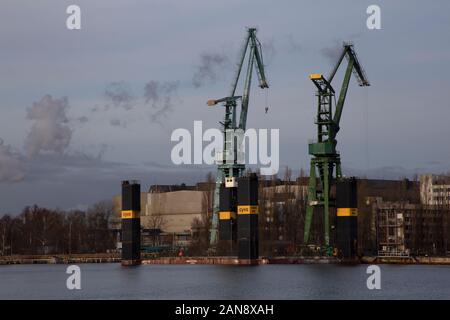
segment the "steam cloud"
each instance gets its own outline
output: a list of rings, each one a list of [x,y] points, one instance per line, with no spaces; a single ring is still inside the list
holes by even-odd
[[[171,81],[160,83],[159,81],[151,80],[145,85],[144,90],[144,95],[145,103],[148,104],[150,103],[152,107],[155,111],[150,117],[152,122],[161,124],[161,118],[167,118],[169,113],[173,110],[174,100],[177,96],[178,88],[179,84],[178,81]]]
[[[25,149],[28,156],[31,157],[36,155],[43,151],[47,151],[61,153],[67,148],[71,140],[72,135],[72,131],[68,125],[67,126],[68,120],[66,113],[69,106],[68,103],[68,99],[64,97],[60,99],[53,99],[51,95],[45,95],[39,102],[35,102],[31,108],[27,108],[27,119],[34,121],[34,123],[30,131],[25,140]]]
[[[5,145],[2,139],[0,137],[0,181],[13,182],[17,182],[23,180],[25,173],[25,163],[19,153],[14,151],[11,146]]]
[[[198,65],[192,79],[192,83],[195,88],[199,88],[207,82],[216,82],[219,78],[219,73],[229,66],[229,61],[228,57],[224,54],[218,54],[216,53],[212,54],[204,53],[200,55],[200,64]]]

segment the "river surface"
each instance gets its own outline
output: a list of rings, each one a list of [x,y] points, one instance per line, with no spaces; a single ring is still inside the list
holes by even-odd
[[[81,272],[81,290],[67,290],[66,281],[70,275],[66,273],[67,265],[22,265],[0,266],[0,299],[224,299],[228,300],[247,299],[450,299],[450,266],[404,265],[381,265],[381,290],[369,290],[366,283],[369,276],[366,272],[368,265],[347,266],[335,265],[272,265],[248,266],[186,265],[146,265],[125,268],[116,263],[108,264],[80,264]]]

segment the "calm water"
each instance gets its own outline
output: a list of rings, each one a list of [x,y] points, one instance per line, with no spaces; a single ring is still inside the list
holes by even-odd
[[[30,265],[0,266],[0,299],[231,299],[393,299],[450,299],[450,266],[431,266],[409,265],[403,266],[381,265],[382,290],[368,290],[366,286],[366,266],[306,265],[223,266],[195,265],[150,265],[128,268],[124,268],[117,264],[81,264],[81,290],[66,290],[66,265]]]

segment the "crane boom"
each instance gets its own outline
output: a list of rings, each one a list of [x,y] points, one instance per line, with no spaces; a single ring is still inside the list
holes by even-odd
[[[347,57],[348,63],[341,88],[337,104],[336,103],[335,113],[333,118],[334,126],[333,134],[329,137],[334,139],[336,135],[340,128],[339,125],[342,113],[343,107],[345,102],[352,71],[355,76],[360,86],[370,86],[369,82],[362,67],[359,62],[355,51],[354,50],[353,45],[349,43],[345,43],[343,51],[341,56],[340,61],[337,67],[338,69],[344,57]]]

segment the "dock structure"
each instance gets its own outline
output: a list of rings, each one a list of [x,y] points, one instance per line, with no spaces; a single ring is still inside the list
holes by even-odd
[[[259,212],[258,199],[258,178],[256,174],[252,173],[251,175],[242,177],[238,179],[238,219],[238,258],[241,260],[249,260],[249,264],[253,264],[253,260],[259,259],[259,237],[258,216]]]
[[[338,256],[346,259],[353,258],[357,255],[358,227],[357,185],[357,180],[354,178],[341,178],[336,184],[336,208],[337,206],[336,229]]]
[[[122,223],[122,266],[133,266],[141,263],[141,255],[140,251],[141,245],[140,213],[141,209],[140,196],[140,183],[136,181],[122,181],[122,209],[121,213]]]

